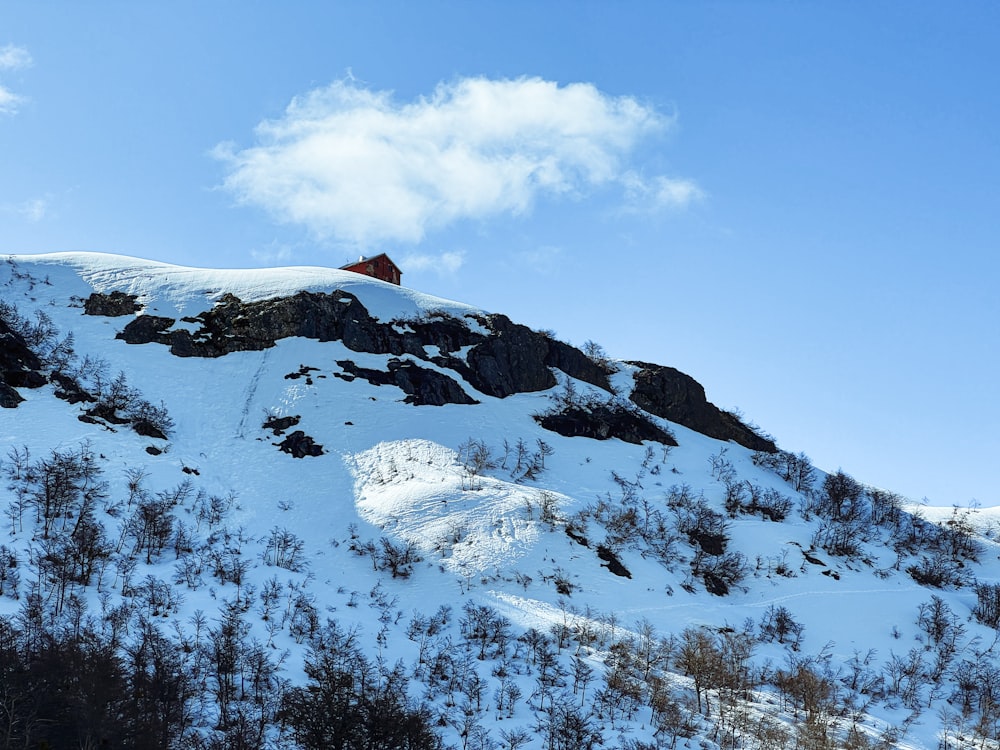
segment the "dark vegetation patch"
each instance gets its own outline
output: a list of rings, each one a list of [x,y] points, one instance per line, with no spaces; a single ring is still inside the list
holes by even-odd
[[[729,592],[730,588],[726,580],[713,571],[710,570],[705,572],[702,576],[706,591],[717,596],[726,596]]]
[[[146,418],[137,418],[132,423],[132,428],[138,434],[147,437],[158,439],[166,440],[167,436],[159,426],[151,420]]]
[[[722,555],[725,551],[728,540],[727,534],[712,531],[697,529],[688,530],[688,537],[691,544],[701,549],[705,554],[715,556]]]
[[[109,294],[94,292],[84,301],[84,313],[88,315],[111,317],[116,317],[133,314],[139,310],[138,296],[118,291],[113,291]]]
[[[154,405],[144,398],[138,390],[129,384],[124,373],[120,373],[114,379],[102,386],[99,395],[85,394],[91,397],[82,399],[93,403],[80,418],[84,421],[96,421],[107,426],[118,425],[129,425],[134,431],[143,436],[167,440],[167,433],[173,428],[173,421],[169,416],[164,405]],[[84,394],[78,393],[78,397]]]
[[[66,401],[71,404],[84,403],[93,403],[98,399],[83,387],[77,379],[60,372],[53,372],[50,377],[50,381],[56,386],[54,394],[57,397]]]
[[[565,532],[567,536],[578,544],[585,547],[589,547],[589,543],[587,538],[584,534],[577,530],[571,525],[567,525],[565,528]]]
[[[302,430],[296,430],[290,434],[281,442],[276,444],[281,451],[288,453],[295,458],[303,458],[307,456],[319,456],[324,453],[323,446],[315,442],[313,438],[307,435]]]
[[[826,563],[825,563],[820,559],[813,554],[812,555],[812,550],[802,550],[802,553],[805,560],[811,564],[826,567]]]

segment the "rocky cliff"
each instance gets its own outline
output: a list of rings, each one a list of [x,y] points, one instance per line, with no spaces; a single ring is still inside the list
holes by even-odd
[[[547,390],[558,384],[554,370],[608,392],[607,403],[582,403],[539,416],[540,424],[562,434],[605,439],[614,436],[633,443],[649,439],[671,444],[674,440],[641,412],[655,415],[722,440],[731,440],[756,450],[775,451],[775,445],[733,416],[708,402],[703,389],[695,380],[673,368],[636,362],[635,385],[628,397],[635,408],[614,397],[606,369],[576,348],[496,314],[456,317],[441,313],[414,320],[379,321],[352,293],[336,290],[330,293],[300,292],[294,295],[247,303],[228,293],[211,309],[183,320],[138,313],[117,336],[130,344],[160,343],[179,357],[220,357],[232,352],[264,350],[283,338],[294,337],[341,342],[352,351],[392,355],[384,371],[358,367],[348,359],[338,362],[345,378],[359,377],[373,383],[396,385],[407,394],[405,400],[415,405],[474,404],[478,402],[461,383],[482,395],[504,398],[514,394]],[[84,304],[85,314],[113,316],[132,313],[135,299],[118,292],[91,296]]]

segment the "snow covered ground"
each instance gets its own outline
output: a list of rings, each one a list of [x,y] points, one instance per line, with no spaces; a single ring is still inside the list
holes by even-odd
[[[183,268],[118,256],[61,253],[0,259],[0,295],[28,319],[43,310],[61,333],[73,332],[76,352],[102,358],[154,404],[163,403],[176,425],[166,442],[78,420],[80,407],[53,397],[53,386],[18,389],[25,403],[0,411],[0,453],[26,448],[33,458],[87,444],[100,456],[112,499],[126,496],[129,473],[140,471],[150,492],[191,485],[174,514],[202,543],[236,547],[248,567],[240,585],[214,577],[207,568],[184,583],[180,555],[168,550],[133,571],[134,582],[150,576],[172,584],[182,595],[163,615],[163,624],[188,633],[198,611],[218,623],[223,602],[249,596],[253,600],[245,619],[252,635],[284,658],[282,676],[299,683],[308,640],[262,617],[259,596],[273,579],[282,592],[278,609],[290,610],[304,591],[320,616],[360,630],[369,650],[389,662],[415,660],[419,646],[405,632],[412,618],[450,605],[457,621],[466,603],[491,607],[521,632],[585,624],[596,630],[639,634],[645,622],[662,638],[699,626],[757,631],[767,612],[784,607],[802,628],[796,643],[758,642],[751,660],[766,674],[808,657],[842,682],[854,667],[891,682],[893,660],[915,651],[929,672],[935,651],[918,619],[921,606],[940,596],[960,626],[952,661],[997,662],[997,631],[972,617],[978,595],[972,586],[936,588],[920,585],[905,569],[920,557],[905,558],[878,532],[853,556],[834,555],[815,544],[818,516],[801,512],[809,500],[739,445],[725,444],[661,419],[678,440],[675,448],[566,437],[542,429],[531,416],[548,410],[560,388],[499,399],[472,391],[478,405],[412,406],[397,387],[335,377],[348,357],[361,367],[384,369],[389,356],[350,351],[342,343],[290,338],[262,351],[236,352],[216,359],[178,358],[158,344],[130,345],[114,337],[130,319],[83,315],[82,301],[94,291],[135,293],[144,313],[180,318],[209,309],[225,292],[250,302],[303,291],[350,291],[379,321],[404,321],[440,311],[458,318],[483,311],[342,271],[314,268],[223,271]],[[669,567],[640,542],[622,543],[616,557],[632,577],[614,574],[596,551],[606,530],[597,521],[576,524],[587,545],[567,532],[567,524],[599,499],[618,504],[627,485],[641,508],[675,518],[668,499],[681,489],[725,517],[729,549],[742,555],[746,573],[724,597],[711,594],[690,568],[698,549],[679,535]],[[859,725],[875,739],[889,727],[906,727],[891,747],[937,749],[942,729],[959,726],[954,688],[946,675],[938,691],[927,681],[912,701],[883,689],[859,710]],[[965,564],[979,582],[1000,582],[1000,508],[972,509],[967,518],[978,531],[979,562]],[[786,520],[778,522],[750,514],[725,515],[727,488],[734,478],[792,501]],[[522,698],[509,719],[493,708],[475,718],[498,744],[501,730],[538,724],[535,676],[520,675]],[[0,615],[16,615],[23,604],[38,530],[7,523],[2,538],[23,563],[21,597],[0,596]],[[293,417],[324,453],[297,459],[275,447],[282,437],[262,426],[268,418]],[[654,740],[651,712],[641,708],[629,719],[601,726],[607,747]],[[802,716],[780,701],[765,679],[748,705],[792,727]],[[518,478],[511,451],[519,442],[529,450],[552,449],[534,481]],[[274,531],[285,531],[301,545],[295,566],[269,564]],[[411,558],[401,576],[392,576],[378,557],[384,541]],[[472,440],[488,448],[493,463],[472,473],[463,457]],[[688,746],[714,747],[724,741],[706,719]],[[610,641],[605,637],[577,653],[601,670]],[[111,540],[123,536],[126,514],[103,511],[100,516]],[[202,511],[206,497],[234,499],[214,525]],[[122,597],[121,577],[112,561],[103,571],[103,590]],[[447,743],[462,746],[468,739],[450,718],[440,729]],[[97,617],[107,606],[93,584],[85,590],[88,611]],[[948,524],[954,509],[919,508],[930,522]],[[667,672],[680,690],[691,691],[691,681],[672,666]],[[478,668],[488,681],[495,664],[481,660]],[[616,378],[626,384],[631,374],[625,365]],[[540,734],[523,746],[543,747]],[[431,704],[447,714],[444,697]],[[311,377],[291,377],[305,366]]]

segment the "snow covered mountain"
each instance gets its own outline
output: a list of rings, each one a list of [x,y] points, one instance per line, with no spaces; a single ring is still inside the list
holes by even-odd
[[[923,509],[841,472],[827,474],[711,403],[695,380],[667,366],[609,360],[597,344],[575,348],[495,314],[348,272],[328,269],[202,270],[109,255],[64,253],[0,258],[0,508],[0,739],[15,747],[181,747],[740,748],[995,748],[1000,722],[1000,566],[995,509]]]

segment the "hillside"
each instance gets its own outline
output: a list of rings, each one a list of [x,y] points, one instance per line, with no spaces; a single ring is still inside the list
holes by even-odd
[[[711,403],[696,380],[666,365],[611,361],[595,343],[581,350],[494,313],[330,268],[204,271],[97,253],[0,257],[0,508],[0,737],[12,747],[171,747],[744,748],[996,748],[1000,724],[1000,555],[996,509],[920,509],[890,491],[866,486],[844,472],[828,474]]]

